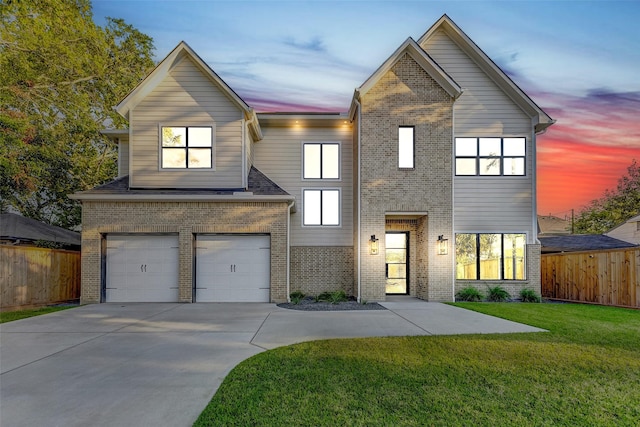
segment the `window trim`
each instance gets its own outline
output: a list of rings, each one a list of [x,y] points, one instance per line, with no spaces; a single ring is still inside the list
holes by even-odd
[[[342,141],[301,141],[301,181],[333,181],[337,182],[342,181]],[[305,145],[320,145],[321,149],[320,162],[320,170],[321,178],[305,178]],[[322,177],[323,147],[325,145],[338,145],[338,178],[326,178]]]
[[[528,145],[526,136],[456,136],[454,139],[453,153],[454,157],[454,177],[461,177],[528,177],[527,159],[528,157],[527,153]],[[499,156],[489,156],[480,154],[480,139],[500,139],[500,149],[501,151]],[[524,155],[520,156],[509,155],[509,156],[504,155],[504,147],[505,139],[524,139]],[[456,148],[458,139],[475,139],[476,145],[476,156],[457,155]],[[523,159],[524,163],[524,170],[522,174],[514,175],[504,173],[505,159]],[[484,159],[500,159],[500,170],[498,174],[480,174],[480,162]],[[471,159],[475,160],[475,174],[458,174],[457,159]]]
[[[415,125],[398,125],[398,134],[397,157],[397,166],[399,170],[415,170],[416,150],[416,146]],[[411,129],[412,142],[411,149],[412,151],[411,166],[401,166],[400,163],[400,129]]]
[[[454,235],[454,241],[456,241],[458,235],[468,234],[469,235],[475,235],[476,239],[476,251],[475,255],[476,271],[476,279],[466,278],[458,278],[456,272],[454,280],[461,281],[487,282],[492,281],[522,282],[528,281],[527,258],[528,233],[524,232],[456,232]],[[481,249],[480,244],[480,235],[487,235],[490,234],[495,234],[500,235],[500,256],[499,267],[500,277],[497,279],[486,279],[480,278],[481,270],[480,266],[481,260],[480,253]],[[524,270],[522,279],[515,279],[505,278],[505,269],[504,265],[505,261],[504,252],[504,235],[513,235],[514,234],[524,235],[523,266]],[[457,247],[455,253],[455,258],[454,263],[457,271]]]
[[[307,187],[302,189],[302,208],[301,223],[302,227],[317,228],[342,228],[342,189],[337,187],[324,187],[320,188],[314,187]],[[338,191],[338,224],[323,224],[322,211],[322,191]],[[320,199],[321,203],[320,208],[320,224],[306,224],[305,221],[306,204],[305,203],[305,191],[320,191],[321,195]]]
[[[216,141],[216,128],[215,123],[208,123],[186,124],[164,123],[158,123],[158,170],[170,172],[176,171],[181,172],[187,171],[194,172],[210,172],[216,170],[216,157],[215,153]],[[172,148],[170,147],[163,147],[163,134],[162,129],[168,127],[178,127],[187,129],[187,140],[184,148],[186,152],[186,167],[182,168],[167,168],[163,167],[164,148]],[[211,167],[201,168],[188,168],[188,128],[211,128]],[[208,147],[190,147],[193,148],[210,148]]]

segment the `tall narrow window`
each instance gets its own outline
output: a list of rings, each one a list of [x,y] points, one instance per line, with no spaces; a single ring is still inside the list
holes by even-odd
[[[162,157],[161,163],[163,169],[212,168],[213,140],[213,134],[212,127],[208,126],[186,127],[175,127],[163,126],[161,129],[161,135]]]
[[[340,143],[303,143],[303,179],[340,179]]]
[[[303,191],[303,224],[307,226],[335,226],[340,225],[340,190],[334,189],[309,189]]]
[[[402,169],[409,169],[414,168],[414,151],[415,147],[414,130],[414,126],[400,126],[398,129],[398,167]]]

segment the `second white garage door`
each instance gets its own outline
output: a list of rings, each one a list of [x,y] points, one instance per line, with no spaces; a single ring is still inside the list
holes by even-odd
[[[196,283],[195,298],[196,302],[269,302],[270,286],[270,236],[266,235],[198,235],[196,239]]]

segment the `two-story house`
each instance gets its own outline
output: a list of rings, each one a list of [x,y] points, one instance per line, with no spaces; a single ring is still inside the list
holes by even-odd
[[[82,252],[82,302],[176,301],[180,302],[285,301],[293,290],[313,295],[340,289],[362,301],[382,301],[390,294],[410,295],[431,301],[452,301],[458,289],[469,286],[501,285],[514,294],[524,287],[540,291],[540,246],[536,236],[536,136],[554,122],[445,14],[417,41],[409,37],[354,93],[348,113],[257,113],[186,44],[181,42],[117,107],[117,111],[129,120],[129,129],[104,131],[119,145],[118,178],[111,183],[72,196],[83,203]]]

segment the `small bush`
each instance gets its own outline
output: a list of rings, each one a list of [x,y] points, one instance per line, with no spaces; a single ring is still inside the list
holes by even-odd
[[[467,287],[456,293],[456,300],[462,301],[477,302],[482,301],[483,297],[482,293],[474,287]]]
[[[326,291],[321,293],[315,297],[315,302],[329,302],[331,299],[331,292]]]
[[[522,289],[520,293],[520,297],[523,303],[524,302],[535,303],[539,303],[541,302],[541,298],[531,289]]]
[[[344,302],[348,301],[346,293],[342,290],[337,291],[331,292],[330,296],[330,300],[331,304],[336,304],[340,302]]]
[[[510,295],[505,289],[500,286],[496,286],[492,288],[488,287],[487,300],[493,302],[503,302],[509,299]]]
[[[305,296],[305,294],[300,291],[295,291],[291,293],[290,296],[291,303],[298,305],[300,302]]]

